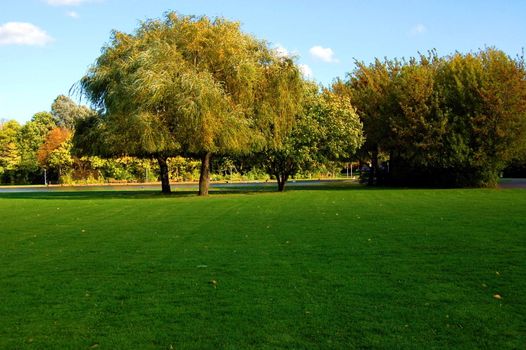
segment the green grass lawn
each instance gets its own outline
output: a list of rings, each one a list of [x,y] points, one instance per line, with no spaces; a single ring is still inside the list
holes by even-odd
[[[213,193],[208,199],[181,192],[167,197],[151,192],[69,192],[0,194],[0,349],[248,349],[318,349],[383,348],[434,349],[455,348],[520,349],[526,345],[526,190],[377,190],[334,186],[298,188],[285,193]]]

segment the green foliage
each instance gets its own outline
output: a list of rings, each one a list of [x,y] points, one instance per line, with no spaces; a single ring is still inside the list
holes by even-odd
[[[19,134],[19,141],[21,158],[20,171],[21,175],[27,182],[31,182],[31,179],[40,174],[40,169],[37,158],[37,153],[39,149],[43,144],[49,132],[57,126],[51,113],[47,112],[39,112],[34,115],[31,120],[24,125],[22,127]]]
[[[14,172],[20,165],[21,160],[18,140],[18,136],[21,127],[19,123],[14,120],[4,122],[0,122],[0,179],[6,176],[6,175],[11,178],[9,182],[13,181]]]
[[[200,162],[190,158],[186,158],[180,156],[174,157],[168,159],[169,168],[171,169],[170,178],[177,181],[194,181],[199,179]]]
[[[456,146],[451,152],[463,154],[465,161],[463,165],[468,177],[465,181],[474,185],[495,185],[499,172],[523,149],[526,138],[526,71],[522,60],[513,60],[500,51],[489,49],[475,54],[462,55],[458,54],[451,57],[438,73],[439,87],[444,97],[444,104],[451,132],[452,144]]]
[[[347,85],[351,88],[336,91],[342,96],[350,96],[353,105],[356,109],[363,124],[363,128],[366,138],[365,148],[369,151],[374,150],[382,146],[384,142],[388,142],[389,126],[386,120],[389,115],[389,110],[390,104],[389,95],[394,77],[399,73],[401,62],[386,60],[383,62],[377,59],[374,63],[368,66],[361,62],[354,62],[357,66],[356,70],[348,75]],[[333,84],[333,90],[336,88]],[[339,84],[338,80],[335,85]]]
[[[336,95],[329,91],[325,90],[319,97],[314,97],[314,101],[309,101],[306,105],[306,110],[294,134],[301,147],[312,147],[311,153],[316,157],[316,162],[323,164],[332,161],[344,161],[349,160],[363,143],[364,139],[362,129],[362,124],[349,99],[342,96]]]
[[[80,119],[84,119],[95,113],[85,106],[78,105],[68,97],[63,95],[59,95],[54,101],[51,106],[51,113],[55,120],[56,125],[60,127],[66,128],[70,130],[74,130],[76,122]]]
[[[168,13],[164,21],[152,20],[143,23],[133,36],[115,31],[109,44],[81,82],[82,89],[92,102],[101,109],[107,137],[113,140],[120,138],[120,152],[133,155],[161,153],[174,154],[182,152],[196,155],[206,152],[220,152],[243,151],[248,148],[252,133],[249,129],[255,91],[260,74],[259,63],[260,51],[265,52],[263,44],[240,31],[237,23],[219,19],[213,21],[205,17],[180,17],[173,13]]]
[[[499,172],[524,148],[526,129],[526,73],[522,59],[513,60],[502,52],[494,49],[487,49],[474,54],[457,54],[441,59],[434,53],[407,61],[377,61],[369,66],[361,65],[351,74],[345,85],[339,82],[335,85],[340,95],[350,96],[364,124],[364,129],[367,139],[366,151],[370,151],[374,169],[377,165],[378,152],[385,152],[389,157],[390,172],[389,177],[392,183],[467,186],[495,186]]]
[[[145,157],[158,157],[160,164],[165,164],[166,157],[182,154],[202,158],[200,193],[207,194],[209,161],[212,153],[246,153],[262,138],[255,126],[257,111],[254,107],[257,100],[260,83],[264,81],[265,71],[274,67],[275,58],[265,44],[240,31],[239,24],[219,18],[214,20],[204,17],[184,17],[171,12],[162,20],[151,20],[143,22],[135,34],[113,33],[111,41],[80,83],[82,91],[100,111],[100,116],[91,118],[79,124],[74,143],[85,154],[121,154]],[[93,139],[102,140],[92,144]]]
[[[303,109],[295,116],[292,129],[281,137],[280,145],[269,149],[265,152],[263,163],[270,175],[274,175],[278,181],[279,190],[283,190],[284,184],[289,177],[301,171],[305,172],[333,161],[344,161],[349,159],[363,143],[362,125],[348,98],[334,94],[327,90],[320,93],[316,86],[309,86],[305,91],[305,95],[301,105]]]
[[[58,182],[63,182],[62,177],[66,172],[68,172],[73,164],[73,159],[71,156],[71,149],[72,145],[71,140],[71,132],[67,129],[58,127],[51,130],[48,134],[44,142],[39,149],[37,153],[37,159],[40,166],[45,169],[55,171],[56,173]]]
[[[80,157],[95,157],[99,156],[104,157],[116,157],[126,153],[122,150],[124,146],[122,140],[118,140],[107,131],[107,127],[102,117],[98,114],[94,114],[86,118],[77,121],[75,131],[73,135],[72,142],[73,145],[72,150],[73,154]],[[132,153],[132,148],[131,150],[127,153]]]
[[[150,96],[150,91],[144,91],[144,82],[140,80],[137,72],[140,64],[146,60],[141,54],[139,44],[132,40],[132,36],[114,32],[111,45],[103,49],[103,53],[81,81],[82,90],[101,113],[79,121],[74,139],[74,144],[81,154],[100,155],[122,155],[151,156],[157,153],[170,152],[177,148],[170,135],[167,124],[162,117],[151,113],[155,106],[143,105],[142,101]],[[139,104],[143,109],[138,109]]]
[[[271,152],[275,150],[279,150],[284,147],[296,123],[297,115],[302,112],[305,94],[307,89],[315,89],[303,81],[301,74],[298,68],[290,58],[275,56],[268,57],[263,70],[264,74],[258,88],[258,93],[257,100],[255,104],[257,123],[258,129],[264,137],[263,143],[263,148]]]

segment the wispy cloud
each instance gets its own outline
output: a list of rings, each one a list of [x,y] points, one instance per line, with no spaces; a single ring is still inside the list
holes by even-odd
[[[290,57],[291,55],[291,54],[286,48],[279,44],[274,48],[274,49],[278,56],[281,57]]]
[[[80,17],[78,13],[75,11],[68,11],[66,14],[67,16],[72,18],[74,19],[78,19]]]
[[[300,71],[303,75],[304,77],[308,79],[313,78],[313,72],[311,68],[306,64],[299,64],[298,66]]]
[[[30,23],[20,22],[8,22],[0,26],[0,45],[17,45],[40,46],[45,46],[55,40],[42,29]]]
[[[424,24],[418,23],[420,24],[417,24],[411,28],[410,33],[412,36],[416,36],[425,34],[427,32],[427,28]]]
[[[291,51],[278,42],[273,48],[276,53],[279,57],[295,58],[299,57],[299,52],[296,50]]]
[[[335,56],[334,51],[330,48],[325,48],[321,46],[315,46],[311,48],[310,47],[309,53],[315,58],[323,61],[329,63],[337,63],[340,61],[339,60],[335,58]]]
[[[97,0],[46,0],[46,3],[53,6],[77,6],[82,4],[96,1]]]

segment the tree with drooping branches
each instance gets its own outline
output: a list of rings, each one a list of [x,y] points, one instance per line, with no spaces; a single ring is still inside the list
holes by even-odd
[[[239,153],[251,151],[255,145],[263,143],[263,137],[255,125],[259,111],[255,108],[260,84],[264,79],[265,72],[275,64],[275,53],[268,49],[267,44],[242,32],[238,23],[219,18],[214,20],[204,17],[194,17],[180,16],[173,12],[167,14],[163,20],[151,20],[144,22],[134,34],[114,32],[111,41],[80,83],[81,90],[99,110],[98,120],[87,121],[83,127],[91,123],[97,126],[111,142],[106,142],[114,152],[157,157],[160,164],[169,156],[180,154],[192,156],[201,159],[201,173],[199,185],[199,194],[208,195],[210,160],[213,154]]]

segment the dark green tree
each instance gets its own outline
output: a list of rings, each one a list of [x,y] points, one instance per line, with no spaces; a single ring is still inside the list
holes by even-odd
[[[361,151],[371,160],[371,171],[369,175],[369,184],[375,184],[379,170],[379,153],[386,152],[388,148],[386,144],[390,139],[391,130],[388,121],[391,115],[393,81],[400,69],[401,62],[394,60],[387,60],[381,61],[377,59],[374,63],[367,65],[362,62],[355,62],[357,67],[353,72],[348,74],[348,79],[344,85],[337,81],[332,87],[335,92],[341,96],[350,96],[352,104],[356,109],[362,123],[364,132],[366,139]]]
[[[483,51],[463,55],[458,53],[447,58],[437,73],[437,88],[442,96],[442,109],[447,116],[448,128],[446,144],[450,145],[446,152],[449,158],[454,158],[455,180],[458,184],[473,186],[494,186],[498,179],[498,175],[512,159],[523,151],[526,138],[526,73],[523,58],[513,59],[499,50],[489,48]]]
[[[526,84],[524,63],[522,59],[512,59],[500,51],[491,48],[476,53],[464,54],[459,53],[443,58],[437,57],[435,53],[409,60],[376,62],[369,66],[360,65],[343,85],[340,81],[335,90],[341,95],[350,96],[364,124],[364,129],[373,162],[372,178],[374,176],[376,150],[385,152],[389,157],[389,179],[392,183],[449,186],[492,186],[496,184],[499,172],[524,149],[526,130]]]

